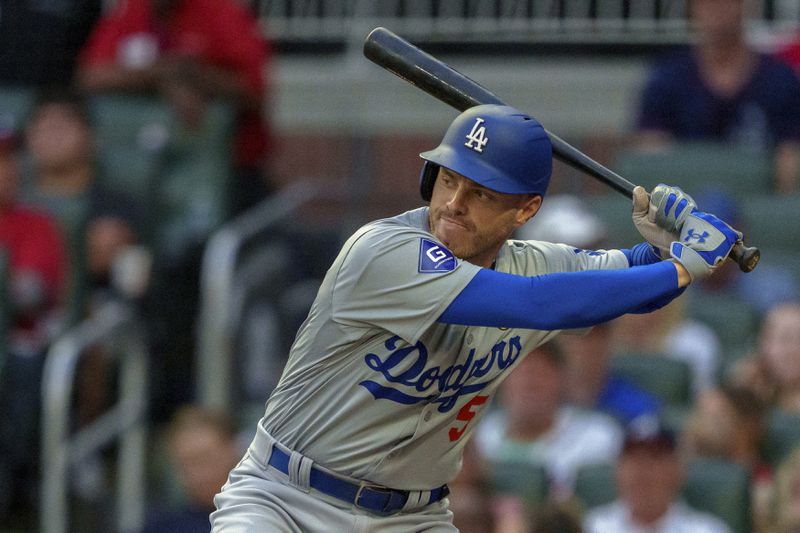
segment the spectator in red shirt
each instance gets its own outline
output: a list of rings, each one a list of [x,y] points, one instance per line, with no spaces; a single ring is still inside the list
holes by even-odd
[[[34,508],[33,493],[36,488],[39,433],[37,423],[40,406],[41,373],[44,356],[56,330],[59,306],[63,289],[66,262],[64,248],[56,223],[44,214],[21,207],[17,202],[19,187],[19,167],[16,137],[0,131],[0,247],[5,250],[9,267],[9,275],[7,280],[10,317],[5,345],[5,362],[0,367],[0,530],[9,519],[18,527],[20,513]]]
[[[77,77],[83,88],[90,91],[120,90],[137,91],[156,91],[172,104],[187,126],[197,125],[208,102],[214,99],[227,99],[237,106],[239,115],[235,157],[238,199],[234,200],[234,210],[248,206],[266,193],[265,164],[269,142],[266,123],[262,115],[265,111],[266,82],[264,73],[268,66],[271,54],[269,43],[262,36],[257,19],[235,0],[127,0],[101,19],[83,50]]]

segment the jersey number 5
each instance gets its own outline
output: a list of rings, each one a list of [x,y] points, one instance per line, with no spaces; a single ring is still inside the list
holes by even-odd
[[[456,420],[465,422],[460,428],[454,427],[450,428],[449,433],[449,438],[451,442],[459,439],[465,431],[468,424],[476,416],[476,411],[471,410],[473,407],[482,405],[488,400],[489,396],[479,395],[473,398],[462,407],[458,413]]]

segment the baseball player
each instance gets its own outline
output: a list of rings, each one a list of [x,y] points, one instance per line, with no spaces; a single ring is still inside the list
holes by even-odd
[[[347,240],[326,276],[293,345],[283,375],[269,399],[252,444],[215,500],[216,510],[211,516],[213,532],[363,532],[456,531],[448,507],[447,484],[458,472],[463,449],[502,380],[527,353],[565,329],[588,327],[630,312],[645,312],[667,304],[692,280],[710,275],[742,236],[714,216],[696,210],[691,199],[676,188],[659,186],[649,198],[638,188],[634,202],[636,223],[651,239],[628,250],[589,251],[547,242],[508,240],[513,231],[537,213],[548,186],[553,161],[549,136],[535,119],[509,106],[483,105],[469,109],[454,119],[438,148],[422,153],[421,194],[431,205],[364,225]]]

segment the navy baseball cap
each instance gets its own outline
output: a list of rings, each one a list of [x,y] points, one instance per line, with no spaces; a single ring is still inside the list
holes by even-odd
[[[670,429],[666,427],[660,417],[653,415],[642,415],[632,420],[625,429],[625,435],[623,447],[623,452],[636,448],[646,447],[671,452],[675,450],[677,445],[675,433]]]

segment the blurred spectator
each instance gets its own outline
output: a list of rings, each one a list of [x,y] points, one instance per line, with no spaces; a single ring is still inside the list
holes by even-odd
[[[562,243],[585,249],[596,249],[601,247],[607,236],[607,229],[601,219],[578,197],[567,194],[556,194],[548,197],[535,217],[517,230],[516,238],[523,240],[538,240],[556,243]]]
[[[687,418],[684,428],[683,439],[685,450],[689,458],[702,457],[721,459],[741,465],[750,473],[752,484],[752,509],[754,525],[757,531],[763,531],[768,516],[773,477],[772,467],[762,458],[760,451],[766,431],[767,406],[750,390],[739,386],[723,383],[720,387],[706,391],[700,395]]]
[[[679,496],[684,477],[683,465],[677,451],[675,437],[671,432],[660,426],[656,418],[644,417],[631,423],[627,430],[623,448],[616,466],[616,482],[619,498],[610,504],[595,508],[587,514],[584,524],[587,533],[676,533],[680,532],[695,533],[728,532],[729,528],[721,520],[708,514],[697,511],[680,500]]]
[[[550,479],[552,493],[556,499],[568,498],[573,490],[576,471],[582,465],[615,460],[623,438],[620,429],[611,417],[564,405],[565,370],[563,357],[552,343],[539,347],[526,356],[509,375],[501,386],[499,397],[501,409],[490,413],[478,427],[476,439],[479,451],[489,462],[514,460],[544,465]]]
[[[103,0],[61,0],[57,1],[37,0],[26,1],[12,0],[0,0],[0,84],[20,86],[42,86],[67,84],[71,82],[77,55],[101,11]]]
[[[229,472],[241,458],[242,452],[239,448],[234,424],[228,417],[193,406],[184,406],[176,411],[168,430],[168,441],[171,458],[175,468],[175,472],[185,492],[186,502],[181,508],[172,510],[156,509],[151,513],[141,533],[194,533],[211,530],[209,515],[214,509],[213,498],[225,483]]]
[[[610,367],[611,351],[611,325],[607,323],[596,326],[584,335],[561,335],[557,340],[565,356],[565,377],[566,399],[571,404],[582,408],[601,411],[614,417],[623,425],[644,414],[657,415],[661,409],[660,400],[626,379],[613,373]]]
[[[534,511],[531,522],[531,526],[527,533],[582,533],[580,513],[576,506],[564,503],[546,502],[540,506]]]
[[[770,528],[768,529],[769,533],[792,533],[800,531],[800,448],[798,448],[785,459],[778,468],[776,473],[774,498]]]
[[[748,305],[756,315],[762,315],[775,304],[800,297],[800,289],[798,281],[788,268],[780,266],[761,263],[754,271],[744,274],[735,262],[729,261],[715,271],[715,275],[702,280],[689,289],[690,296],[702,299],[705,294],[726,294],[739,299],[742,305]],[[714,213],[747,236],[748,230],[738,201],[729,193],[723,189],[711,186],[700,191],[693,196],[701,210]]]
[[[790,42],[777,50],[776,55],[779,59],[790,65],[799,76],[800,74],[800,35],[798,35]]]
[[[692,371],[692,388],[694,395],[715,385],[720,365],[720,342],[713,330],[705,324],[685,317],[686,296],[683,295],[662,308],[650,313],[625,315],[613,321],[613,353],[623,353],[650,354],[668,357],[686,362]]]
[[[761,324],[756,352],[752,355],[737,361],[732,370],[730,378],[734,382],[748,388],[769,405],[793,413],[800,413],[800,302],[787,302],[776,306],[768,312]]]
[[[455,479],[448,484],[450,491],[449,499],[450,503],[450,509],[454,515],[454,524],[461,533],[473,533],[496,532],[493,513],[491,488],[484,462],[475,449],[474,440],[465,447],[462,462],[462,467]]]
[[[108,291],[114,258],[127,247],[138,241],[142,219],[142,208],[122,192],[110,190],[103,185],[101,171],[96,161],[94,136],[85,100],[76,93],[62,89],[41,91],[34,104],[26,130],[27,149],[32,171],[25,193],[25,201],[44,208],[68,225],[75,212],[84,212],[87,217],[84,234],[78,236],[79,246],[85,248],[86,267],[91,291]]]
[[[172,104],[185,125],[190,129],[200,124],[208,104],[215,99],[224,99],[234,104],[239,112],[235,157],[237,184],[232,188],[236,192],[234,212],[253,205],[268,193],[265,165],[270,142],[264,118],[267,86],[264,74],[271,65],[271,47],[262,36],[258,21],[241,3],[234,0],[126,0],[102,18],[90,38],[82,54],[78,75],[82,87],[90,91],[124,90],[129,91],[155,91]]]
[[[0,522],[4,522],[10,512],[17,512],[36,506],[32,500],[38,483],[38,458],[41,373],[46,351],[58,328],[67,264],[63,242],[56,223],[46,215],[20,206],[18,200],[20,174],[17,138],[10,132],[0,132],[0,246],[9,257],[8,299],[2,305],[10,307],[10,322],[4,347],[5,359],[0,353]]]
[[[798,191],[798,171],[800,167],[800,81],[786,64],[753,50],[746,41],[744,23],[747,0],[690,0],[688,4],[690,21],[695,31],[695,44],[692,48],[680,51],[657,65],[649,76],[642,96],[637,126],[642,147],[661,147],[672,141],[721,141],[743,149],[756,151],[775,150],[775,189],[784,193]]]

